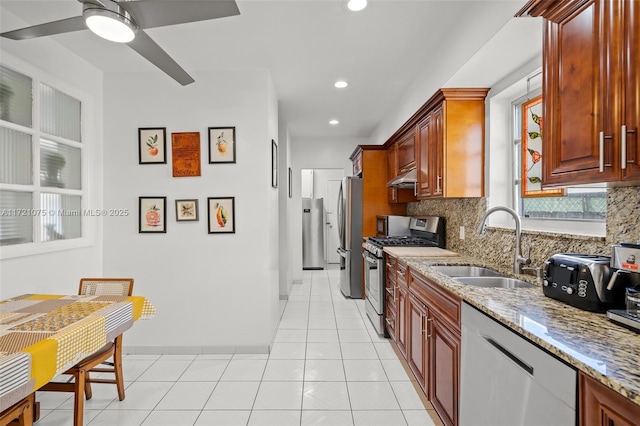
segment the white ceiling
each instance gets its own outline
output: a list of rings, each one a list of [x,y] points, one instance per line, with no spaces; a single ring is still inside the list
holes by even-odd
[[[188,72],[219,69],[262,68],[270,70],[280,104],[280,112],[287,122],[291,138],[344,138],[369,137],[383,119],[394,110],[418,77],[424,80],[437,75],[430,86],[440,87],[468,62],[467,73],[457,73],[455,84],[487,86],[508,69],[510,64],[504,63],[494,72],[474,73],[483,46],[494,36],[493,50],[511,49],[518,60],[529,53],[517,46],[512,38],[503,33],[513,27],[526,31],[526,19],[518,19],[524,26],[508,24],[525,0],[469,1],[445,0],[370,0],[368,8],[359,13],[350,12],[342,0],[237,0],[241,15],[222,19],[150,29],[145,31]],[[128,47],[102,40],[87,30],[50,37],[106,73],[119,72],[161,72]],[[19,25],[32,25],[79,15],[83,6],[76,0],[1,0],[0,5],[20,20]],[[351,85],[340,91],[332,86],[337,79],[346,79]],[[2,31],[17,29],[16,19],[9,23],[3,16]],[[442,72],[435,72],[446,65],[455,70],[442,79]],[[36,39],[21,41],[2,40],[3,43],[38,43]],[[329,126],[328,121],[333,118],[340,120],[339,126]],[[494,37],[502,28],[501,37]],[[167,77],[169,84],[177,84]]]

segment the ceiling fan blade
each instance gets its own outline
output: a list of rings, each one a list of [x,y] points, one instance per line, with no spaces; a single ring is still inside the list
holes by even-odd
[[[200,21],[232,16],[240,14],[237,4],[234,0],[132,0],[130,1],[121,1],[117,4],[130,13],[137,25],[143,29]]]
[[[154,41],[142,30],[138,30],[135,39],[128,44],[131,48],[155,65],[160,69],[182,85],[187,85],[196,81],[179,65]]]
[[[87,29],[84,19],[80,16],[77,17],[69,18],[15,30],[1,33],[0,36],[16,40],[20,40],[64,33]]]

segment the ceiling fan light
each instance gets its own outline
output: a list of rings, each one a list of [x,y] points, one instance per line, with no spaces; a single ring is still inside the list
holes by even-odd
[[[108,10],[102,9],[87,9],[83,12],[83,16],[88,27],[92,32],[107,40],[120,43],[128,43],[134,39],[137,28],[133,22],[126,18],[118,14]]]

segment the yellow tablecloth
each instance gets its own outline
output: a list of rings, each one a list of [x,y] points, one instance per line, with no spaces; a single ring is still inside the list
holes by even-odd
[[[152,318],[155,313],[155,309],[148,300],[141,296],[90,296],[68,295],[27,294],[0,302],[0,412],[5,410],[81,360],[104,346],[107,342],[131,327],[136,320]]]

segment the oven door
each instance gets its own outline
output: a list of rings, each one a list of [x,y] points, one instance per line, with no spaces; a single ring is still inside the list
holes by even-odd
[[[375,311],[379,315],[383,315],[384,309],[383,305],[384,301],[383,284],[384,286],[384,259],[378,258],[369,252],[365,251],[363,254],[364,262],[366,299],[370,302]]]

